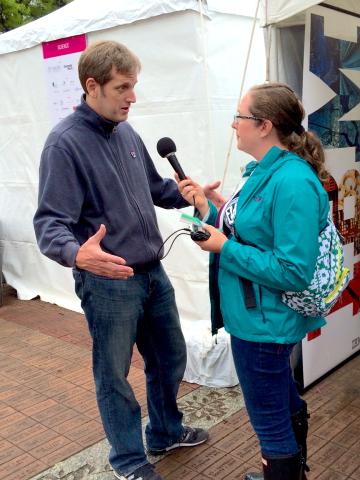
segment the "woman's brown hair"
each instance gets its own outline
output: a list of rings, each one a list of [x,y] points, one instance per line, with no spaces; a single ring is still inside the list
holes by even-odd
[[[266,84],[256,85],[250,89],[251,101],[250,111],[253,116],[264,119],[270,120],[277,132],[280,142],[287,147],[288,150],[295,153],[309,162],[315,169],[320,180],[323,182],[330,176],[325,167],[325,156],[323,147],[317,135],[313,132],[306,131],[302,125],[305,114],[303,106],[301,102],[295,93],[288,85],[280,83],[264,83]]]

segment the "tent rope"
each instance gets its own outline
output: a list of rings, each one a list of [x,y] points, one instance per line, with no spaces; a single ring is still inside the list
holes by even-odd
[[[250,55],[252,48],[256,24],[258,17],[258,13],[261,0],[258,0],[254,17],[251,34],[247,54],[241,84],[239,96],[237,104],[239,102],[243,93],[243,89],[247,72]],[[220,189],[220,193],[222,193],[224,187],[230,161],[230,157],[232,149],[233,142],[234,136],[234,131],[232,128],[230,139],[228,151],[226,156],[225,165],[223,176]]]
[[[272,34],[272,30],[271,26],[265,29],[266,41],[266,53],[265,51],[266,57],[266,81],[270,81],[270,58],[271,48]],[[268,0],[265,0],[265,25],[268,25]]]
[[[209,77],[208,58],[207,39],[206,32],[206,28],[204,18],[205,17],[203,5],[203,0],[198,0],[199,5],[200,19],[200,27],[202,43],[204,62],[204,72],[205,88],[207,103],[208,124],[209,138],[209,144],[210,142],[212,147],[214,142],[213,135],[214,130],[213,126],[212,105],[210,99]],[[215,161],[214,148],[212,148],[208,149],[211,152],[212,172],[215,172]]]

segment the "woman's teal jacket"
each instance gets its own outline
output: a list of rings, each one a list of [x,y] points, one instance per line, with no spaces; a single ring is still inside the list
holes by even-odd
[[[321,317],[312,318],[302,316],[281,302],[282,291],[302,291],[308,286],[313,276],[316,259],[319,253],[318,234],[325,226],[329,209],[328,197],[315,172],[308,162],[291,152],[272,147],[259,163],[241,190],[238,201],[235,225],[236,231],[243,241],[243,245],[233,238],[226,241],[220,253],[219,274],[220,305],[225,328],[229,333],[239,338],[250,341],[282,343],[291,343],[300,341],[308,332],[324,325],[326,321]],[[245,308],[243,286],[241,278],[249,279],[253,284],[256,301],[256,308]],[[208,223],[215,224],[217,212],[212,204]]]

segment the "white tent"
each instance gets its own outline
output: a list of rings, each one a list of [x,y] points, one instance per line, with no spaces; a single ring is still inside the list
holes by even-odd
[[[168,163],[158,157],[155,147],[157,140],[166,135],[176,141],[180,160],[185,171],[202,183],[222,177],[225,159],[231,135],[230,123],[236,107],[252,29],[256,2],[240,2],[232,0],[75,0],[65,7],[36,21],[0,36],[1,107],[0,120],[0,243],[4,274],[8,283],[16,289],[21,299],[31,299],[38,295],[44,300],[77,310],[81,308],[74,293],[71,272],[42,256],[37,248],[32,226],[32,218],[36,207],[39,157],[46,137],[52,126],[46,82],[46,65],[42,53],[42,43],[86,33],[88,44],[96,40],[111,39],[126,43],[142,60],[142,71],[137,89],[138,100],[131,113],[129,120],[143,138],[161,175],[173,176]],[[230,359],[227,337],[220,335],[216,346],[209,332],[209,315],[207,257],[186,237],[180,237],[164,263],[174,285],[189,352],[198,350],[193,370],[190,355],[188,379],[208,384],[229,385],[237,383]],[[256,30],[244,88],[265,80],[265,53],[261,28]],[[158,210],[159,225],[165,237],[181,226],[176,213]],[[248,160],[234,152],[225,187],[225,195],[236,184],[240,166]]]
[[[358,0],[327,0],[324,2],[321,0],[262,0],[262,25],[268,25],[277,24],[278,26],[283,25],[285,22],[294,24],[300,22],[304,23],[305,12],[308,8],[321,3],[339,8],[356,13],[360,13],[360,5]]]
[[[261,21],[263,25],[282,24],[291,22],[293,24],[299,22],[305,23],[304,22],[305,11],[312,6],[323,3],[323,4],[330,5],[360,14],[360,5],[358,0],[328,0],[324,2],[320,0],[262,0],[262,17]]]

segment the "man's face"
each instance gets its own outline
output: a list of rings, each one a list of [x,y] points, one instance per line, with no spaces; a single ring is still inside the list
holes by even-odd
[[[127,120],[129,111],[131,104],[136,102],[136,98],[134,90],[135,85],[137,82],[137,73],[130,73],[124,74],[117,72],[113,67],[111,80],[102,86],[96,83],[95,92],[95,96],[91,96],[90,106],[100,115],[106,119],[116,122],[121,122]]]

